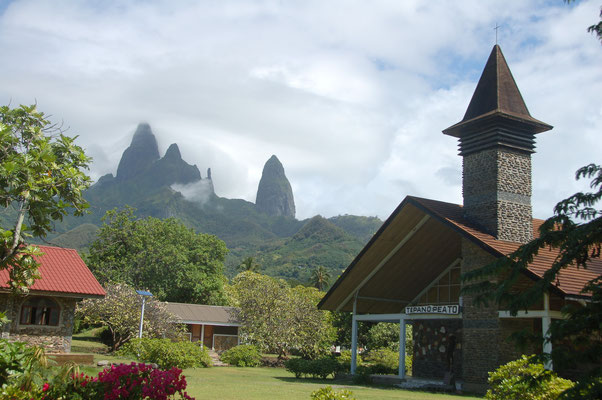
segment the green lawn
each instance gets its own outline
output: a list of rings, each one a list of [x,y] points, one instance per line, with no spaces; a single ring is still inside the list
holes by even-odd
[[[220,399],[224,400],[253,399],[264,399],[309,400],[311,392],[322,387],[330,385],[335,389],[345,388],[352,391],[357,400],[383,399],[416,400],[428,399],[439,400],[452,399],[456,400],[477,399],[477,397],[472,397],[403,390],[396,388],[357,386],[350,382],[336,381],[332,380],[296,379],[292,374],[281,368],[251,368],[216,367],[205,369],[188,369],[184,371],[188,384],[188,393],[198,399]]]
[[[75,353],[106,353],[108,350],[107,346],[101,343],[98,338],[97,334],[102,328],[93,328],[73,335],[72,340],[71,347],[71,351]]]
[[[311,392],[320,388],[330,385],[336,390],[343,388],[351,390],[357,400],[378,400],[382,399],[413,400],[459,400],[478,399],[478,397],[463,396],[403,390],[389,387],[373,387],[354,385],[351,381],[307,379],[296,379],[292,374],[281,368],[254,368],[215,367],[188,369],[184,370],[188,385],[187,392],[197,399],[244,400],[264,399],[309,400]],[[133,360],[104,355],[95,355],[95,363],[99,360],[106,360],[116,363],[129,363]],[[81,371],[89,375],[95,375],[102,369],[98,367],[81,367]]]

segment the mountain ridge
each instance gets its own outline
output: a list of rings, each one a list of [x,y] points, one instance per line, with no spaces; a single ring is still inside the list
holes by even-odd
[[[306,283],[313,267],[324,265],[335,277],[353,258],[382,223],[377,217],[340,216],[327,219],[319,216],[300,221],[295,218],[294,200],[290,183],[286,177],[283,166],[275,155],[267,161],[263,171],[268,170],[266,180],[268,184],[280,186],[274,191],[265,188],[272,199],[260,206],[246,200],[222,198],[215,194],[209,168],[206,179],[202,177],[196,165],[192,165],[183,160],[177,144],[170,145],[162,158],[156,147],[157,142],[149,124],[139,124],[129,147],[124,151],[115,176],[111,174],[104,175],[83,194],[89,202],[91,213],[79,218],[69,216],[56,226],[56,232],[49,238],[49,242],[84,251],[94,237],[94,228],[102,225],[101,219],[108,210],[129,205],[135,208],[137,217],[177,218],[196,231],[213,234],[225,241],[230,251],[225,263],[227,276],[232,277],[238,272],[237,267],[245,257],[254,257],[263,265],[262,273],[284,278],[296,283]],[[201,185],[205,195],[203,201],[186,198],[180,191],[173,189],[180,184]],[[260,190],[261,182],[258,188],[258,199],[264,189]],[[92,239],[85,244],[85,238]]]

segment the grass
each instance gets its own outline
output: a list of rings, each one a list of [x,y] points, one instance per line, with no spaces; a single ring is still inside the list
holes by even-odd
[[[72,335],[71,351],[75,353],[93,353],[100,354],[107,353],[108,347],[100,342],[97,335],[103,328],[94,328]]]
[[[389,399],[404,400],[461,400],[478,399],[478,397],[464,396],[445,394],[403,390],[398,388],[356,385],[350,381],[309,379],[297,379],[283,368],[264,368],[212,367],[214,368],[191,368],[183,371],[188,384],[187,389],[188,394],[198,399],[245,400],[283,399],[290,400],[309,400],[311,392],[326,386],[331,386],[336,390],[344,388],[353,392],[354,397],[358,400],[385,400]],[[95,363],[99,360],[106,360],[113,363],[129,363],[133,360],[105,355],[95,355]],[[103,369],[101,367],[81,367],[81,371],[89,375],[95,375]]]
[[[223,400],[254,399],[265,399],[308,400],[312,392],[322,387],[331,386],[336,390],[344,388],[352,391],[354,396],[357,400],[379,400],[383,399],[414,400],[439,400],[452,399],[456,400],[477,399],[477,397],[466,397],[462,396],[403,390],[398,388],[365,386],[355,385],[349,381],[342,381],[311,379],[296,379],[292,374],[281,368],[251,368],[217,367],[205,369],[188,369],[184,371],[188,384],[187,392],[198,399],[205,398],[218,398]]]
[[[188,394],[198,399],[245,400],[264,399],[309,400],[312,392],[326,386],[331,386],[336,390],[344,388],[353,392],[354,397],[358,400],[385,400],[389,399],[406,400],[453,400],[478,399],[474,397],[404,390],[398,388],[356,385],[350,381],[309,379],[297,379],[283,368],[255,368],[215,367],[213,368],[192,368],[184,370],[188,385],[187,390]],[[80,352],[94,353],[94,361],[106,360],[110,363],[130,363],[134,360],[106,354],[107,348],[99,342],[95,330],[88,330],[73,336],[72,349],[77,348]],[[89,375],[95,375],[104,368],[94,366],[81,366],[80,370]]]

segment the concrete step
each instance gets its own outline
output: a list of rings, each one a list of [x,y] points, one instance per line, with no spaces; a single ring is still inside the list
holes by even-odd
[[[208,350],[209,356],[211,357],[213,365],[214,366],[218,367],[223,366],[227,366],[230,364],[223,363],[220,359],[219,355],[216,351],[212,350]]]

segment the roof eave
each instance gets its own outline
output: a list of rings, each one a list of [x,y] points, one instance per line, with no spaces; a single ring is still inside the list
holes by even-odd
[[[24,293],[24,295],[31,295],[48,296],[61,297],[78,298],[82,299],[87,298],[94,298],[98,299],[103,298],[107,295],[105,294],[76,293],[72,292],[61,292],[42,290],[30,289],[28,293]],[[0,288],[0,293],[10,294],[13,293],[10,289],[4,288]]]
[[[552,126],[529,116],[515,114],[498,110],[494,110],[489,112],[468,120],[461,121],[449,127],[442,131],[444,134],[458,138],[462,137],[464,132],[477,130],[480,125],[486,124],[495,119],[504,119],[511,122],[520,124],[524,126],[535,134],[541,133],[552,129]]]

